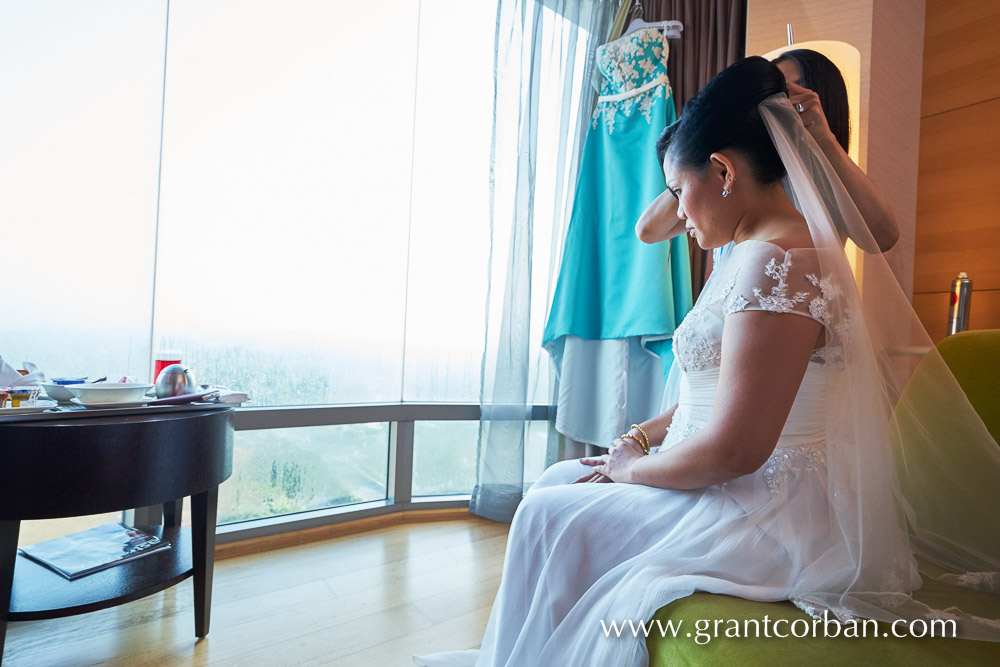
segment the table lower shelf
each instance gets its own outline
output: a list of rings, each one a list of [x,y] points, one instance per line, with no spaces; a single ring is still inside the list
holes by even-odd
[[[53,571],[19,554],[16,561],[8,621],[22,621],[55,618],[90,612],[133,601],[166,589],[193,575],[191,536],[189,528],[154,526],[139,526],[141,530],[170,541],[171,548],[70,581]]]

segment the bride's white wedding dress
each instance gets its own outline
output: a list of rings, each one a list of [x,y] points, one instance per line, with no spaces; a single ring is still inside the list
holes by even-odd
[[[860,617],[888,621],[936,618],[958,620],[959,637],[1000,641],[1000,619],[981,618],[961,609],[960,596],[949,595],[936,610],[909,595],[921,584],[913,554],[920,558],[925,575],[983,591],[1000,592],[1000,563],[994,544],[997,511],[993,489],[1000,476],[1000,450],[932,344],[882,256],[868,253],[856,269],[849,265],[842,244],[847,235],[863,248],[877,248],[843,185],[784,95],[775,95],[757,106],[787,171],[785,190],[807,221],[815,248],[788,249],[753,239],[736,245],[675,333],[674,348],[681,371],[678,407],[661,448],[670,448],[708,424],[719,385],[723,326],[746,310],[764,310],[791,323],[795,317],[809,317],[823,324],[825,342],[813,354],[773,453],[757,471],[722,484],[694,490],[667,490],[632,484],[568,484],[591,469],[574,460],[557,463],[544,473],[520,504],[511,527],[502,581],[480,649],[415,658],[417,665],[442,666],[479,665],[643,665],[648,661],[643,636],[605,634],[609,623],[648,621],[660,606],[699,590],[764,601],[789,600],[813,616],[827,612],[841,620]],[[934,415],[902,391],[912,376],[919,376],[920,391],[933,398]],[[763,405],[768,396],[746,396]]]
[[[829,345],[815,350],[773,455],[755,472],[726,483],[695,490],[667,490],[632,484],[568,484],[591,469],[575,460],[556,463],[543,474],[522,502],[512,523],[501,585],[479,655],[470,652],[418,658],[417,665],[470,665],[641,664],[646,661],[643,638],[604,636],[601,622],[647,621],[661,606],[697,590],[767,601],[793,599],[805,569],[823,567],[829,590],[848,587],[836,580],[854,573],[841,536],[831,529],[826,466],[826,408],[830,385],[838,381],[840,351]],[[662,449],[670,448],[708,424],[718,387],[724,321],[746,310],[765,310],[785,318],[808,317],[826,323],[829,304],[841,294],[837,286],[820,275],[815,249],[783,249],[767,242],[748,241],[738,244],[677,330],[674,347],[682,373],[679,403]]]

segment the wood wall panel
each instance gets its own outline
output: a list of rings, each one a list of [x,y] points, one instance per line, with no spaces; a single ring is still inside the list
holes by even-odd
[[[914,307],[935,342],[944,337],[951,280],[961,271],[967,272],[973,280],[970,329],[1000,328],[1000,162],[996,160],[1000,146],[1000,2],[968,0],[927,0],[919,170],[914,265]]]
[[[993,329],[1000,329],[1000,290],[994,290],[982,291],[973,289],[972,306],[970,314],[970,330]]]
[[[1000,98],[922,119],[921,136],[915,255],[916,270],[914,292],[948,291],[951,281],[959,271],[966,271],[974,279],[974,289],[1000,289],[1000,169],[996,166],[1000,148]]]
[[[949,296],[948,292],[915,294],[913,298],[914,309],[931,338],[936,344],[946,336]],[[971,304],[969,330],[1000,329],[1000,290],[979,291],[974,289]]]
[[[928,116],[1000,96],[1000,50],[996,47],[1000,35],[1000,3],[995,0],[927,0],[925,29],[922,116]]]
[[[913,306],[916,313],[932,340],[936,343],[945,337],[947,326],[947,318],[949,298],[949,292],[941,292],[937,293],[915,293],[913,297]]]

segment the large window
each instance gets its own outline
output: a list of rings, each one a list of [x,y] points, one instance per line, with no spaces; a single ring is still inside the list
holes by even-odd
[[[414,425],[412,495],[417,496],[426,496],[460,494],[471,494],[475,483],[475,468],[479,426],[479,422],[464,421],[454,422],[418,422]]]
[[[218,523],[222,524],[383,499],[387,498],[386,475],[388,461],[389,425],[383,423],[242,431],[236,434],[232,477],[220,487]]]
[[[91,0],[2,0],[0,9],[0,212],[6,288],[0,292],[0,354],[13,364],[32,360],[48,374],[148,378],[156,351],[178,349],[200,383],[219,383],[249,392],[254,406],[421,402],[479,403],[490,253],[490,147],[493,118],[495,2],[388,0],[377,5],[319,0]],[[232,480],[220,492],[220,521],[229,522],[387,497],[388,427],[385,423],[239,432]],[[418,424],[414,495],[468,493],[473,486],[477,423]],[[549,227],[544,227],[535,250],[538,276],[549,268]],[[544,319],[545,280],[539,278],[532,326],[539,331]],[[558,224],[560,203],[542,205],[538,226]],[[532,429],[533,450],[543,450],[544,430]],[[544,391],[544,378],[532,381],[536,400]]]
[[[374,15],[367,3],[233,1],[209,3],[176,0],[172,3],[164,117],[164,149],[154,338],[157,347],[179,349],[202,378],[248,390],[257,405],[478,400],[487,274],[489,154],[492,99],[492,27],[496,8],[477,2],[459,9],[451,2],[398,0],[381,4]]]
[[[0,4],[0,260],[5,276],[0,301],[0,354],[14,365],[33,360],[51,375],[147,375],[149,366],[157,184],[165,25],[163,4],[122,0],[91,2],[7,2]]]
[[[5,92],[0,112],[0,219],[4,220],[5,269],[25,272],[15,289],[4,289],[0,353],[14,361],[33,360],[51,375],[76,374],[149,377],[151,353],[178,348],[198,379],[245,389],[259,405],[478,400],[485,315],[494,5],[475,2],[461,8],[442,0],[382,2],[376,14],[367,3],[333,3],[322,0],[177,0],[167,3],[24,1],[0,4],[0,84]]]
[[[149,378],[153,353],[178,348],[198,380],[247,390],[256,406],[414,401],[478,401],[487,289],[489,156],[495,5],[399,0],[378,5],[307,0],[173,0],[164,2],[25,0],[0,4],[0,202],[7,287],[1,296],[0,353],[12,362],[33,361],[49,374]],[[226,522],[385,497],[387,436],[356,433],[360,426],[239,433],[233,479],[223,487],[219,520]]]

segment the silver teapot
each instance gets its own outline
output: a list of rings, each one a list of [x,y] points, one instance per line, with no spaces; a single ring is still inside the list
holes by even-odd
[[[172,364],[162,369],[155,382],[155,393],[157,398],[163,398],[196,393],[199,389],[191,369],[181,364]]]

